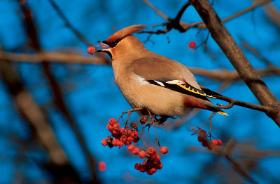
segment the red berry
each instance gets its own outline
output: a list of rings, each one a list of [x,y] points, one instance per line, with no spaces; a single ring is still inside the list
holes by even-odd
[[[131,144],[130,145],[129,144],[127,148],[131,153],[133,149],[134,151],[135,147],[135,146]]]
[[[155,153],[156,152],[154,148],[152,147],[148,147],[147,149],[147,153],[151,155]]]
[[[192,49],[196,48],[196,42],[192,41],[190,43],[189,41],[188,47]]]
[[[140,152],[140,149],[137,147],[135,147],[132,151],[133,154],[136,155]]]
[[[146,169],[144,165],[140,165],[139,171],[141,172],[145,172],[146,170]]]
[[[148,120],[147,116],[142,116],[140,120],[141,125],[142,124],[145,124]]]
[[[107,144],[107,140],[105,139],[103,139],[101,143],[102,143],[103,146],[106,146]]]
[[[90,45],[87,49],[88,54],[94,55],[92,54],[94,54],[96,50],[95,47],[91,46]]]
[[[160,152],[161,154],[165,154],[168,153],[168,147],[164,146],[160,148]]]
[[[99,171],[103,172],[104,171],[106,170],[106,163],[103,161],[101,161],[98,163],[98,167]]]
[[[120,125],[118,124],[114,124],[113,127],[115,129],[120,129]]]
[[[155,173],[157,169],[156,168],[152,168],[150,169],[146,172],[150,175],[151,175]]]
[[[142,150],[138,153],[138,156],[143,159],[144,158],[146,157],[146,152]]]
[[[131,128],[136,129],[137,129],[138,125],[137,127],[137,123],[133,122],[130,124],[130,126]]]
[[[210,141],[215,145],[221,145],[222,143],[223,142],[219,139],[215,139]]]
[[[115,118],[110,118],[109,121],[110,124],[116,124],[117,122]]]
[[[112,143],[114,146],[118,146],[120,142],[118,139],[114,139],[113,138]]]
[[[140,170],[141,168],[141,164],[137,163],[136,163],[134,167],[135,167],[136,170]]]
[[[127,139],[130,143],[131,142],[134,140],[132,137],[128,137]]]
[[[198,136],[198,141],[200,142],[202,142],[206,139],[204,137]]]

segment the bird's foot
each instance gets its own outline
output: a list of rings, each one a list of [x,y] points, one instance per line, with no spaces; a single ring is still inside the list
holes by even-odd
[[[143,110],[143,108],[134,108],[127,111],[123,112],[122,113],[118,119],[119,122],[121,118],[122,120],[122,117],[126,114],[127,114],[127,118],[125,122],[125,127],[126,127],[129,120],[130,120],[130,116],[132,112],[135,112]]]

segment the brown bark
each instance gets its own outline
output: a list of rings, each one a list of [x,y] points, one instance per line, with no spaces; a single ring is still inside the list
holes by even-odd
[[[241,77],[251,90],[255,96],[260,102],[263,105],[269,106],[273,107],[274,111],[267,112],[267,114],[270,118],[274,120],[277,125],[280,126],[280,108],[279,104],[277,100],[269,90],[266,85],[257,74],[245,56],[223,24],[222,20],[219,17],[213,8],[207,0],[190,0],[190,1],[206,25],[211,34],[213,38],[218,44]]]
[[[68,121],[71,128],[79,143],[79,145],[84,154],[86,160],[90,171],[92,183],[100,183],[97,173],[97,165],[96,161],[91,152],[77,123],[66,104],[63,97],[63,93],[59,85],[51,71],[49,62],[45,60],[42,60],[42,67],[45,75],[47,79],[54,98],[54,102],[57,108],[62,114],[67,121]],[[35,51],[40,52],[42,51],[39,40],[35,24],[33,19],[31,10],[26,3],[21,3],[19,0],[19,4],[23,15],[23,21],[25,30],[30,42],[30,45]]]
[[[52,166],[52,168],[57,170],[57,172],[53,173],[53,182],[58,183],[62,183],[68,181],[76,183],[82,183],[82,182],[77,173],[68,160],[65,153],[59,144],[53,130],[50,125],[49,119],[47,118],[46,114],[33,99],[31,95],[28,93],[16,72],[10,63],[6,61],[1,60],[0,71],[0,77],[2,78],[3,82],[12,98],[16,108],[24,121],[26,122],[31,129],[40,145],[45,149],[48,154],[49,158],[46,162],[42,163],[44,167]],[[53,170],[50,171],[47,167],[46,169],[47,171],[52,172]]]

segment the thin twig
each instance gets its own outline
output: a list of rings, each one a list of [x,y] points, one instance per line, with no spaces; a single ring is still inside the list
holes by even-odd
[[[74,27],[64,14],[62,10],[60,8],[55,2],[54,0],[49,0],[49,1],[51,5],[59,16],[65,23],[65,27],[66,25],[76,36],[76,37],[86,45],[88,46],[92,45],[90,41],[79,31]]]
[[[151,8],[155,11],[155,13],[159,15],[161,17],[166,21],[170,20],[168,19],[170,18],[161,11],[161,10],[156,7],[148,0],[143,0],[144,2],[145,3]]]
[[[181,8],[178,12],[175,18],[175,21],[176,19],[179,23],[185,11],[191,4],[188,0]]]

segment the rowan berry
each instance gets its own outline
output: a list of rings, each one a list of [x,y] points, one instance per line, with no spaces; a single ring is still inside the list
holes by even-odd
[[[104,161],[100,161],[98,164],[98,167],[99,171],[104,172],[106,169],[106,163]]]
[[[87,49],[88,54],[94,55],[92,54],[94,54],[96,50],[95,47],[91,46],[90,45]]]
[[[161,154],[165,154],[168,153],[168,147],[164,146],[160,148],[160,152]]]
[[[138,156],[141,158],[145,158],[146,156],[146,152],[142,150],[138,153]]]
[[[192,49],[196,48],[196,42],[192,41],[190,41],[188,45],[188,47]]]

